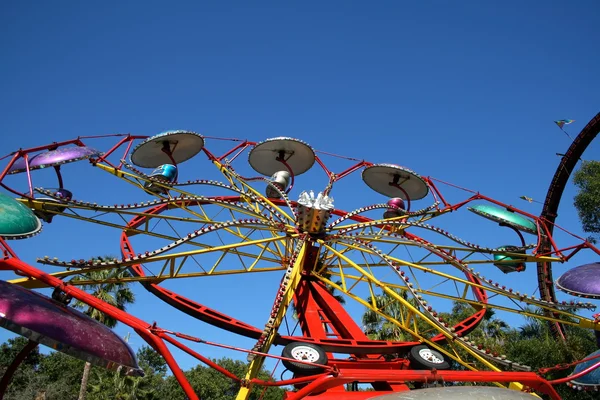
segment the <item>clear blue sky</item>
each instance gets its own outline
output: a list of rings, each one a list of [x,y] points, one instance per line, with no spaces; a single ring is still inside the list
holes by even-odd
[[[304,140],[318,149],[367,160],[402,164],[420,173],[471,188],[536,214],[540,206],[518,200],[522,194],[542,201],[559,160],[555,153],[566,151],[570,139],[553,124],[554,119],[576,119],[567,129],[574,136],[599,110],[598,94],[600,89],[597,21],[600,7],[596,1],[528,1],[486,2],[462,1],[299,2],[283,4],[279,2],[177,2],[168,6],[163,2],[27,2],[5,1],[0,4],[0,130],[2,137],[2,155],[17,149],[87,135],[130,132],[149,136],[168,129],[188,129],[212,136],[245,138],[258,141],[275,136],[291,136]],[[55,222],[38,238],[14,244],[27,262],[45,254],[62,256],[67,238],[73,238],[65,258],[115,252],[116,244],[100,247],[90,239]],[[217,332],[168,308],[138,289],[138,303],[130,310],[148,320],[166,321],[167,326],[201,336]],[[98,187],[85,176],[87,168],[70,172],[80,198],[100,201],[110,194],[119,198],[113,187]],[[243,308],[235,317],[264,321],[269,310],[253,308],[233,297],[222,296],[223,308]],[[571,202],[574,191],[571,186],[565,193],[558,223],[581,234]],[[348,188],[334,194],[338,207],[360,204],[363,192]],[[599,145],[593,144],[583,158],[598,159]],[[237,355],[201,348],[209,356]],[[590,261],[583,254],[567,268]],[[135,348],[141,344],[140,338],[131,339]],[[311,184],[298,184],[301,189],[312,189]],[[192,366],[192,360],[184,359],[184,367]],[[120,335],[129,331],[118,327]]]

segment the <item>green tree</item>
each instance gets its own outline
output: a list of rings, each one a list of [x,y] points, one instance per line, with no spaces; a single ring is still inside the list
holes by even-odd
[[[496,317],[495,316],[495,311],[491,308],[486,310],[484,317],[481,324],[481,330],[483,331],[484,337],[488,339],[492,339],[497,342],[503,343],[506,336],[509,330],[509,325],[504,321]]]
[[[540,368],[551,367],[580,360],[596,350],[595,339],[591,331],[574,327],[568,329],[566,342],[556,339],[551,335],[547,323],[531,319],[511,336],[511,340],[507,340],[504,349],[508,358],[529,366],[535,371]],[[588,400],[597,399],[597,393],[581,392],[573,389],[563,384],[555,387],[563,400]],[[573,368],[552,370],[543,377],[550,380],[566,377],[572,372]],[[535,334],[530,336],[529,332]]]
[[[574,173],[573,181],[575,185],[579,190],[574,199],[574,204],[577,210],[584,231],[592,234],[589,240],[595,243],[598,238],[597,236],[600,232],[600,162],[596,161],[583,161],[581,168]]]
[[[78,383],[81,378],[81,372],[84,367],[85,362],[60,352],[53,352],[44,356],[39,365],[38,371],[39,379],[37,385],[32,386],[36,393],[44,392],[46,400],[55,400],[64,399],[66,400],[77,399],[80,387]],[[34,399],[32,395],[29,399]]]
[[[93,377],[90,381],[90,387],[89,400],[134,400],[138,399],[151,400],[158,400],[164,398],[159,396],[167,371],[167,365],[163,357],[151,348],[147,346],[142,346],[137,352],[138,365],[144,370],[145,376],[139,377],[124,376],[118,371],[109,371],[102,369],[96,369]]]
[[[121,269],[111,269],[109,270],[90,270],[74,278],[72,282],[83,281],[91,281],[95,283],[82,285],[81,288],[89,293],[93,296],[121,310],[125,310],[127,305],[133,303],[135,299],[134,293],[128,288],[128,284],[118,280],[132,276],[127,270]],[[76,301],[73,307],[83,309],[85,314],[111,328],[116,326],[118,321],[112,318],[101,311],[92,307],[87,304],[80,301]],[[84,400],[86,397],[87,388],[91,367],[90,363],[86,361],[81,381],[81,387],[79,396],[79,400]],[[110,259],[113,257],[105,257],[105,259]],[[116,280],[111,282],[108,280]]]
[[[13,338],[9,338],[6,342],[0,345],[0,367],[3,371],[10,365],[19,352],[28,344],[29,340],[21,336],[18,336]],[[22,362],[21,366],[25,367],[26,366],[33,367],[37,366],[41,358],[39,348],[35,347],[29,354],[26,359]]]
[[[158,400],[164,398],[159,396],[166,372],[166,363],[158,353],[148,347],[144,346],[138,350],[137,355],[139,365],[145,372],[145,377],[136,377],[124,376],[118,371],[113,371],[100,368],[92,368],[89,378],[87,396],[88,400]],[[85,362],[59,352],[53,352],[48,355],[41,355],[41,360],[36,367],[36,371],[29,372],[27,383],[16,390],[12,390],[9,395],[5,396],[5,400],[30,400],[42,395],[45,400],[72,400],[77,399],[80,391],[81,372],[84,367]]]
[[[533,371],[574,362],[582,359],[597,349],[595,337],[591,330],[565,324],[567,336],[566,342],[554,340],[547,323],[536,315],[542,315],[542,311],[536,308],[525,308],[531,316],[526,317],[524,323],[519,327],[511,329],[506,322],[496,317],[494,310],[487,309],[483,319],[475,329],[468,333],[469,339],[499,354],[506,354],[509,359],[531,367]],[[402,331],[396,329],[396,325],[379,316],[370,309],[363,316],[363,322],[370,337],[374,339],[387,340],[409,340]],[[454,302],[451,312],[440,313],[441,317],[451,325],[455,324],[468,318],[479,309],[463,302]],[[400,303],[386,294],[376,296],[376,307],[397,320],[403,311]],[[564,400],[590,400],[598,398],[595,392],[582,392],[574,390],[563,384],[555,387]],[[559,369],[554,369],[543,376],[549,380],[566,377],[572,372],[573,367]],[[465,369],[460,365],[451,361],[451,369]],[[462,350],[458,348],[458,352],[461,357],[471,358]],[[477,368],[488,369],[475,361],[471,364]]]
[[[198,365],[185,373],[194,390],[201,399],[222,400],[229,400],[235,398],[239,390],[240,386],[239,382],[234,381],[214,369],[202,365]],[[177,400],[185,400],[186,398],[183,391],[174,377],[170,376],[166,380],[158,397],[162,399]],[[278,387],[268,387],[263,394],[264,387],[255,385],[251,392],[249,399],[254,400],[262,399],[267,400],[279,400],[283,398],[284,390]],[[222,358],[214,361],[219,365],[230,371],[240,378],[244,377],[247,370],[247,364],[241,361],[227,358]],[[258,375],[259,379],[272,381],[268,372],[263,369]]]
[[[147,375],[149,374],[156,375],[163,377],[166,375],[167,369],[167,364],[163,357],[157,352],[148,346],[142,346],[137,352],[137,357],[139,366],[144,370]]]
[[[157,395],[159,382],[154,380],[152,375],[143,377],[136,377],[126,376],[121,373],[120,368],[116,371],[108,371],[99,369],[95,369],[94,379],[90,380],[89,387],[89,400],[136,400],[140,399],[149,400],[157,400],[162,399]]]
[[[496,317],[494,309],[488,308],[479,324],[470,332],[466,335],[473,341],[484,346],[494,352],[502,353],[503,346],[510,332],[510,328],[506,322]],[[440,316],[452,326],[471,317],[476,312],[481,308],[473,307],[470,303],[454,301],[452,309],[450,313],[440,313]]]
[[[34,379],[34,374],[41,358],[38,347],[35,347],[18,367],[13,376],[8,389],[8,395],[20,392],[31,383],[31,380]],[[0,346],[0,377],[3,376],[15,358],[29,342],[29,340],[18,335],[17,337],[8,339],[8,341]]]
[[[81,372],[84,362],[59,352],[52,352],[47,355],[40,353],[36,348],[21,365],[12,383],[4,396],[4,400],[29,400],[37,398],[43,398],[47,400],[68,400],[76,399],[80,388],[77,383],[81,376]],[[0,345],[0,374],[10,364],[22,345],[28,341],[24,338],[18,337]]]
[[[402,315],[406,316],[407,312],[406,307],[394,297],[386,292],[384,292],[374,297],[370,297],[365,300],[371,304],[375,303],[375,307],[381,312],[389,317],[389,319],[370,309],[366,310],[362,317],[363,329],[369,338],[373,340],[396,341],[411,341],[415,339],[412,335],[390,320],[403,321]],[[427,336],[438,332],[433,332],[429,324],[415,316],[418,331]],[[398,295],[413,305],[417,305],[415,299],[408,299],[408,295],[405,290],[393,289]]]

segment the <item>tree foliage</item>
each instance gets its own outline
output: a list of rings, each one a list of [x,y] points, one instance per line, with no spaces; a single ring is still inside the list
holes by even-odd
[[[202,365],[198,365],[185,373],[190,383],[201,399],[222,400],[229,400],[235,398],[240,386],[239,382],[234,381],[225,376],[214,369]],[[256,386],[252,390],[249,399],[254,400],[262,399],[267,400],[279,400],[283,398],[284,389],[276,387],[268,387],[263,395],[264,387]],[[184,400],[185,398],[183,391],[173,376],[169,376],[166,380],[161,393],[162,398],[168,398],[174,400]],[[241,361],[226,358],[214,361],[240,378],[244,377],[247,371],[247,364]],[[256,378],[268,381],[272,380],[267,371],[263,369]]]
[[[33,377],[33,372],[40,360],[41,356],[37,347],[31,351],[28,357],[21,364],[15,372],[12,379],[11,390],[13,392],[18,392],[27,386]],[[28,343],[28,339],[22,337],[10,338],[7,342],[0,345],[0,376],[3,376],[15,358]]]
[[[574,199],[574,204],[577,210],[584,231],[592,234],[590,239],[594,242],[597,241],[600,230],[600,162],[596,161],[583,161],[581,168],[574,173],[573,181],[575,185],[579,190]]]
[[[120,279],[132,276],[127,270],[119,269],[112,269],[110,270],[90,270],[81,275],[74,278],[72,282],[83,281],[93,281],[94,283],[82,285],[81,289],[87,292],[93,296],[121,310],[125,310],[127,305],[135,302],[135,294],[128,288],[128,284],[118,281]],[[85,314],[98,321],[110,328],[114,328],[118,322],[101,311],[92,307],[78,300],[72,305],[76,308],[83,309]],[[106,282],[112,279],[116,280],[112,282]]]
[[[410,341],[414,339],[412,335],[393,321],[402,320],[402,315],[408,313],[403,304],[390,294],[384,292],[378,295],[370,296],[367,300],[378,312],[368,308],[363,315],[362,320],[365,332],[369,338],[373,340],[394,341]],[[408,298],[406,291],[397,289],[393,291],[413,305],[416,304],[414,300]],[[418,328],[423,332],[428,329],[428,325],[422,321],[417,321]]]
[[[469,336],[475,342],[494,348],[512,360],[531,366],[534,371],[544,367],[550,367],[579,360],[596,350],[596,342],[592,331],[570,326],[566,326],[568,337],[567,342],[555,340],[549,331],[547,324],[542,319],[528,318],[520,327],[509,327],[492,312],[488,310],[483,321]],[[185,395],[174,377],[168,375],[165,361],[151,347],[143,346],[137,352],[138,363],[147,375],[143,377],[128,377],[114,371],[109,371],[99,367],[93,367],[89,382],[88,400],[147,400],[163,399],[176,400],[185,400]],[[79,380],[84,362],[58,352],[44,354],[34,351],[31,358],[22,364],[19,371],[19,380],[12,382],[5,400],[29,400],[37,398],[48,400],[76,400],[79,392]],[[199,365],[185,372],[192,386],[202,399],[224,400],[234,398],[239,388],[239,384],[209,367]],[[0,371],[4,370],[27,341],[21,338],[14,338],[0,345]],[[474,309],[468,304],[456,303],[450,313],[443,318],[450,322],[457,322],[472,314]],[[593,400],[595,393],[579,392],[560,384],[557,388],[564,400]],[[247,364],[241,361],[223,358],[214,361],[241,378],[245,375]],[[262,398],[266,400],[282,399],[284,390],[275,386],[267,389]],[[545,375],[546,379],[557,379],[568,375],[572,368],[554,370]],[[264,388],[255,386],[249,399],[258,400]],[[269,372],[262,370],[258,377],[264,380],[270,380]],[[392,307],[389,301],[382,305]],[[528,311],[533,314],[538,312],[534,309]]]
[[[79,391],[79,382],[84,362],[56,351],[48,355],[41,354],[36,348],[25,361],[21,364],[6,393],[4,399],[9,400],[29,400],[37,398],[54,399],[76,399]],[[27,341],[26,339],[19,337],[14,339],[10,339],[5,343],[1,345],[3,355],[0,359],[0,371],[4,371],[12,361],[12,355],[17,354]]]
[[[493,352],[507,355],[508,359],[530,366],[533,371],[581,360],[597,349],[596,340],[592,331],[568,325],[566,326],[567,342],[556,340],[551,333],[547,324],[542,318],[528,317],[520,327],[511,327],[504,321],[497,318],[493,309],[487,309],[482,320],[476,328],[468,334],[470,340],[483,346]],[[382,340],[406,340],[404,332],[395,325],[368,308],[363,315],[364,330],[371,338]],[[439,314],[451,326],[472,316],[478,309],[465,302],[454,302],[452,311]],[[391,316],[400,316],[402,309],[400,302],[385,294],[375,296],[376,308]],[[576,391],[563,384],[555,387],[564,400],[589,400],[596,399],[597,393]],[[543,376],[549,380],[566,377],[572,372],[573,367],[553,370]],[[460,370],[466,368],[450,359],[451,369]],[[525,310],[531,315],[542,314],[541,310],[530,308]],[[487,369],[474,360],[471,365],[477,368]],[[459,356],[463,357],[467,354],[461,349],[457,349]],[[374,299],[368,298],[369,303]]]
[[[127,305],[135,302],[135,295],[129,288],[127,282],[120,281],[120,279],[132,276],[126,269],[111,269],[109,270],[89,270],[82,274],[72,279],[72,282],[83,281],[90,281],[94,283],[81,285],[81,289],[87,291],[93,296],[112,306],[124,311]],[[118,321],[101,311],[81,301],[77,300],[73,307],[83,309],[85,314],[105,325],[110,328],[114,328]],[[87,398],[88,384],[89,377],[91,370],[91,364],[87,361],[84,366],[81,382],[79,400],[83,400]],[[103,259],[116,260],[111,255]],[[102,257],[98,257],[98,260],[102,261]]]
[[[87,396],[87,400],[182,400],[187,399],[174,376],[167,376],[167,364],[158,353],[148,346],[142,346],[137,352],[138,363],[145,373],[145,377],[135,377],[125,376],[118,371],[111,371],[93,365],[90,375]],[[44,354],[34,351],[19,369],[19,379],[12,382],[4,398],[6,400],[29,400],[40,398],[47,400],[74,400],[78,398],[81,374],[85,362],[59,352]],[[185,373],[200,398],[217,400],[234,398],[239,388],[239,384],[211,368],[199,364]],[[28,340],[18,337],[0,345],[0,371],[4,371]],[[245,375],[247,366],[244,362],[227,358],[222,358],[214,361],[241,378]],[[283,396],[284,389],[271,387],[266,390],[262,399],[267,400],[280,400]],[[256,386],[249,399],[254,400],[261,398],[263,387]],[[272,380],[267,371],[263,370],[258,374],[259,379]]]

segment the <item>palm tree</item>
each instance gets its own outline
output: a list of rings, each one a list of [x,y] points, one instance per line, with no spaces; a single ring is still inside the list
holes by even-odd
[[[88,291],[93,296],[121,310],[125,310],[127,304],[132,304],[135,300],[134,293],[127,287],[129,283],[119,281],[123,278],[132,276],[126,269],[113,269],[111,270],[90,270],[72,279],[72,282],[83,281],[83,280],[96,282],[91,284],[85,284],[81,286],[82,290]],[[75,308],[83,309],[85,314],[110,328],[114,328],[119,322],[115,319],[81,301],[77,301],[73,304]],[[86,397],[87,387],[91,369],[91,364],[86,362],[84,368],[79,396],[79,400],[84,400]],[[104,259],[114,259],[114,257],[104,257]],[[106,282],[113,279],[117,282]]]
[[[530,316],[525,316],[526,321],[523,325],[519,327],[520,335],[525,339],[532,339],[546,337],[550,333],[549,329],[548,324],[543,323],[541,319]],[[538,315],[544,315],[541,309],[528,306],[523,310],[531,314]]]
[[[484,337],[493,339],[495,341],[502,344],[505,337],[509,330],[509,325],[504,321],[500,319],[495,317],[495,310],[488,308],[485,313],[481,326],[482,332],[483,330]]]
[[[373,340],[396,341],[408,341],[413,340],[412,336],[408,334],[401,328],[371,309],[367,309],[363,315],[362,320],[365,332],[369,338]],[[401,302],[386,292],[367,299],[370,304],[375,303],[375,307],[393,320],[402,320],[402,314],[407,314]],[[405,290],[392,289],[406,301],[408,296]]]

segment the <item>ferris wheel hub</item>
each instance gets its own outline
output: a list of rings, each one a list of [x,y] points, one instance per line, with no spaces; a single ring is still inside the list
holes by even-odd
[[[300,230],[312,234],[319,234],[324,232],[326,224],[330,217],[333,209],[333,198],[320,192],[315,199],[313,190],[308,193],[304,191],[300,195],[297,207],[297,225]]]

